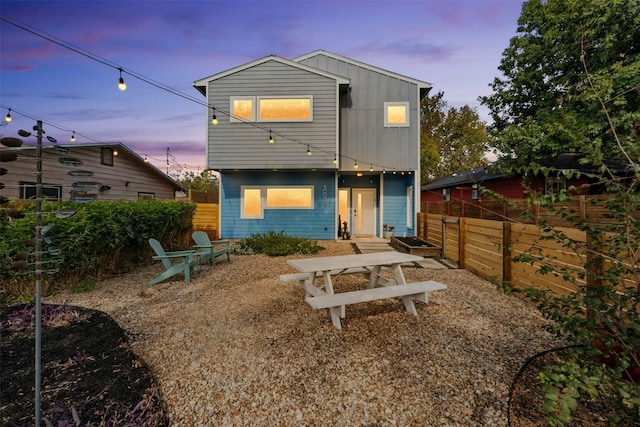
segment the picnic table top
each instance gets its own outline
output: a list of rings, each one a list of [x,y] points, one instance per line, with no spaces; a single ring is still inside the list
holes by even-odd
[[[380,266],[419,261],[423,260],[423,257],[394,251],[372,253],[310,258],[288,260],[287,263],[299,271],[307,273],[360,267]]]

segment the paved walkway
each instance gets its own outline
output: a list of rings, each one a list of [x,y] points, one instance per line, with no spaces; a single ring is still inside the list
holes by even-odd
[[[365,238],[353,238],[349,241],[354,244],[360,253],[366,253],[388,251],[394,251],[395,249],[390,245],[390,241],[382,238],[372,237],[367,237]],[[434,258],[425,258],[424,261],[417,262],[424,268],[446,269],[448,267]]]

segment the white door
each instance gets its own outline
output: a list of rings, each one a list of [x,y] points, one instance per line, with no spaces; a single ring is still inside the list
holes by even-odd
[[[353,220],[351,226],[353,236],[375,236],[375,222],[376,216],[375,199],[376,189],[353,189],[351,201],[352,217]]]

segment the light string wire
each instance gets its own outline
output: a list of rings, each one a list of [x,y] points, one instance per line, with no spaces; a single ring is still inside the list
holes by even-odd
[[[397,168],[389,168],[383,165],[365,161],[359,162],[357,158],[327,150],[318,147],[274,130],[270,127],[236,116],[230,112],[210,105],[205,101],[185,93],[131,70],[127,69],[88,51],[47,33],[12,18],[0,15],[0,20],[64,48],[126,74],[152,86],[177,96],[205,107],[213,113],[221,113],[226,116],[233,119],[270,133],[280,138],[300,145],[314,151],[323,153],[334,156],[334,160],[345,159],[353,161],[355,167],[361,163],[366,166],[381,168],[383,172],[397,170]],[[68,128],[63,130],[71,132]],[[15,111],[12,107],[10,111]]]

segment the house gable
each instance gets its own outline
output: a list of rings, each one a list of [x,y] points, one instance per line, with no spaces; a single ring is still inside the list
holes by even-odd
[[[338,149],[338,100],[340,91],[346,91],[349,80],[277,57],[267,57],[193,83],[200,91],[206,93],[208,105],[216,108],[218,124],[213,126],[208,119],[207,142],[207,163],[209,168],[217,170],[270,169],[318,169],[335,170],[334,160]],[[312,116],[311,120],[295,121],[268,121],[260,119],[258,115],[250,119],[240,119],[233,115],[232,99],[249,99],[255,110],[263,99],[295,99],[300,97],[311,102]],[[269,144],[270,134],[275,143]]]
[[[385,170],[419,171],[420,99],[426,95],[431,87],[429,83],[414,79],[325,51],[320,50],[297,58],[294,61],[334,74],[347,78],[351,81],[350,91],[341,97],[340,114],[341,125],[340,138],[340,171],[353,171],[357,160],[365,167],[378,172]],[[389,104],[406,104],[408,108],[408,126],[404,127],[385,126],[385,112]]]

